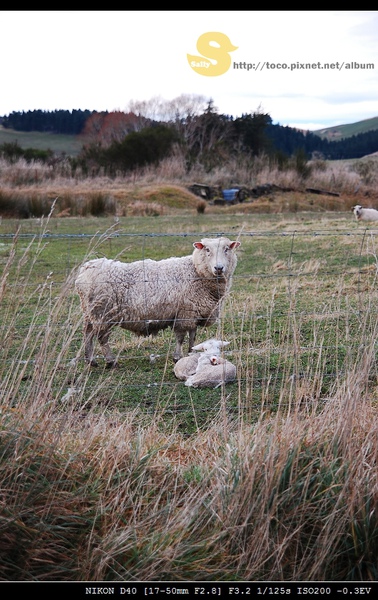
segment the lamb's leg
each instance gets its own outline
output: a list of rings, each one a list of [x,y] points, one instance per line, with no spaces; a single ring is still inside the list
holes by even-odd
[[[93,367],[97,367],[98,363],[94,357],[94,336],[95,336],[92,323],[90,321],[86,320],[84,324],[84,347],[85,361]]]
[[[117,366],[117,362],[115,357],[111,351],[108,341],[109,341],[110,331],[109,329],[105,330],[101,330],[98,335],[99,342],[104,356],[106,361],[106,367],[111,368]]]
[[[193,383],[195,376],[196,375],[192,375],[188,377],[187,378],[184,385],[190,387],[194,386],[193,385]]]

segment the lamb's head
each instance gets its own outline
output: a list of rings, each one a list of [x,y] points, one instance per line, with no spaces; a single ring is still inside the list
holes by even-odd
[[[359,220],[361,218],[362,212],[362,207],[359,205],[355,205],[352,210],[357,220]]]
[[[219,356],[222,350],[225,346],[229,345],[230,342],[224,340],[220,340],[213,338],[211,338],[192,347],[192,350],[202,352],[207,355],[212,355]]]
[[[222,237],[218,238],[207,238],[203,239],[199,242],[194,242],[194,246],[193,259],[197,272],[204,277],[214,276],[213,277],[229,279],[232,275],[236,267],[237,261],[237,257],[235,251],[240,245],[240,241],[231,241],[227,238]]]
[[[208,353],[201,353],[199,356],[196,370],[197,372],[199,371],[206,366],[213,366],[218,365],[223,363],[224,361],[220,356],[219,354]]]

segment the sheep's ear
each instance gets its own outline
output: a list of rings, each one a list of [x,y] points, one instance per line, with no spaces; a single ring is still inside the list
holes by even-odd
[[[229,246],[231,248],[229,249],[234,249],[238,248],[241,244],[242,243],[238,241],[235,241],[231,242]]]
[[[222,347],[226,346],[230,344],[230,342],[226,341],[221,341],[221,347]]]
[[[205,247],[203,243],[199,242],[194,242],[193,244],[194,248],[201,250]]]

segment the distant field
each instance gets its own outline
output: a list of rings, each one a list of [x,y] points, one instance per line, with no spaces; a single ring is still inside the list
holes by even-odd
[[[359,134],[378,129],[378,117],[373,117],[373,118],[364,120],[354,123],[341,125],[333,127],[325,128],[311,132],[325,139],[333,140],[337,140]]]
[[[0,145],[4,143],[18,142],[19,145],[23,148],[35,148],[41,150],[52,150],[54,153],[59,154],[66,153],[64,154],[75,156],[79,154],[83,141],[77,136],[72,135],[54,134],[39,132],[27,132],[17,131],[10,129],[6,129],[0,126]]]

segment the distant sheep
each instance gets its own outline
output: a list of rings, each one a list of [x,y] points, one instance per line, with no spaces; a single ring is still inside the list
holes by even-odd
[[[205,388],[210,387],[215,388],[225,383],[236,380],[236,367],[229,361],[221,357],[221,349],[230,343],[228,342],[212,339],[193,347],[193,350],[202,352],[181,358],[176,364],[174,368],[174,372],[177,378],[184,380],[186,386],[198,388]]]
[[[91,260],[83,264],[79,270],[75,285],[80,298],[84,319],[85,357],[86,361],[93,366],[98,366],[94,354],[94,341],[97,337],[108,366],[114,366],[116,361],[108,343],[111,331],[116,325],[141,336],[156,335],[159,330],[171,327],[176,335],[176,345],[173,357],[176,362],[183,356],[182,346],[187,333],[189,337],[189,353],[192,349],[198,326],[206,327],[217,321],[222,300],[230,289],[233,274],[237,264],[236,248],[240,246],[240,241],[231,241],[225,237],[207,238],[193,244],[194,250],[192,254],[184,257],[173,257],[157,261],[149,259],[126,263],[104,258]]]
[[[357,205],[352,208],[354,214],[357,221],[378,221],[378,210],[371,208],[364,208],[359,205]]]

